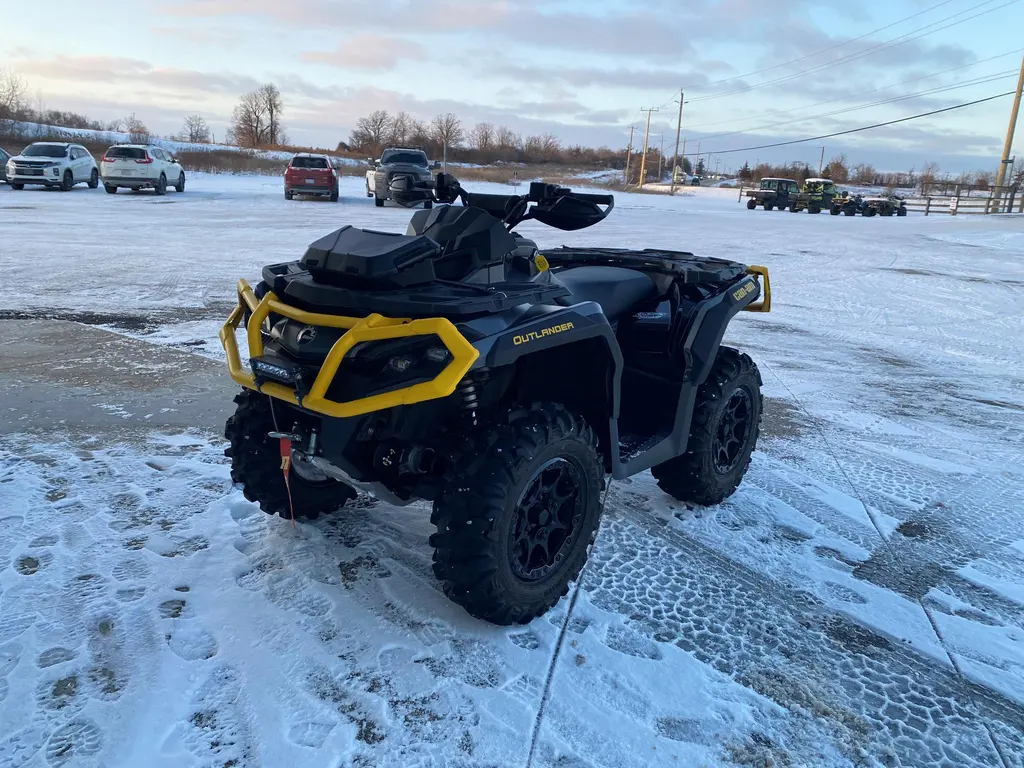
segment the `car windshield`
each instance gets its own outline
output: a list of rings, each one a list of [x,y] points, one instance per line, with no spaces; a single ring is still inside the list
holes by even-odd
[[[774,181],[761,181],[761,189],[769,190],[770,189],[775,189],[778,183]]]
[[[127,147],[112,147],[107,151],[106,156],[111,158],[120,159],[128,159],[137,160],[146,158],[146,150],[141,148]]]
[[[29,146],[23,151],[22,155],[26,157],[41,157],[60,158],[65,156],[68,148],[60,145],[44,144],[34,144]]]
[[[291,162],[291,168],[314,169],[327,169],[329,165],[326,159],[321,157],[294,157]]]
[[[382,158],[382,163],[400,164],[409,164],[427,167],[428,163],[425,153],[409,151],[393,151],[391,152],[385,152]]]

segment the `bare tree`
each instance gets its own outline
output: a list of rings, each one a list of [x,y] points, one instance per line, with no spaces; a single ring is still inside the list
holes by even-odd
[[[924,164],[918,178],[922,189],[922,191],[928,186],[935,183],[939,170],[939,164],[933,161],[929,161]]]
[[[243,95],[234,109],[230,126],[228,132],[228,141],[239,146],[253,148],[258,147],[263,141],[266,131],[266,122],[262,102],[257,92],[253,91]]]
[[[391,132],[392,118],[386,110],[377,110],[364,117],[359,118],[350,136],[350,144],[361,151],[373,154],[379,153],[387,141]]]
[[[500,126],[496,129],[495,138],[496,145],[500,148],[505,149],[517,149],[521,143],[520,137],[511,129],[506,126]]]
[[[442,114],[438,114],[431,122],[431,131],[435,140],[444,147],[457,148],[464,142],[465,135],[460,119],[452,112]]]
[[[974,185],[983,189],[988,189],[991,184],[992,184],[994,177],[993,173],[989,171],[978,171],[973,174],[974,178],[973,181]]]
[[[189,142],[196,143],[209,143],[211,140],[211,133],[208,125],[203,117],[198,114],[194,114],[187,117],[184,122],[183,139]]]
[[[406,111],[400,111],[391,119],[390,126],[390,135],[389,142],[393,144],[404,145],[410,143],[410,137],[412,126],[414,120]]]
[[[148,144],[150,139],[150,131],[142,121],[133,112],[123,119],[124,130],[129,134],[129,141],[134,144]]]
[[[493,125],[486,123],[479,123],[473,129],[470,134],[470,141],[473,147],[482,152],[488,152],[494,145],[494,138],[495,134]]]
[[[428,146],[430,142],[430,130],[428,125],[423,121],[411,118],[409,131],[408,135],[408,139],[411,144],[421,146]]]
[[[23,78],[12,70],[0,69],[0,126],[11,126],[21,115],[25,108],[25,95],[27,91],[27,86]]]
[[[850,179],[855,182],[861,184],[873,184],[877,175],[875,168],[871,164],[862,163],[853,167],[850,172]]]
[[[849,180],[849,174],[848,157],[844,152],[840,154],[832,157],[829,161],[825,169],[828,173],[827,177],[840,184],[845,183]]]
[[[286,143],[286,138],[282,121],[283,103],[280,91],[272,82],[263,85],[255,92],[260,103],[266,120],[266,128],[259,144],[267,144],[276,145]]]

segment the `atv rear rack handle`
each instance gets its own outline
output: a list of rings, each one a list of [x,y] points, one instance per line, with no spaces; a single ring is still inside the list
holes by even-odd
[[[767,313],[771,311],[771,289],[768,269],[763,266],[757,266],[753,265],[746,268],[746,274],[751,276],[760,278],[762,286],[762,296],[759,302],[750,304],[742,308],[746,311]]]
[[[445,397],[451,394],[479,356],[479,352],[446,318],[430,318],[415,320],[404,318],[388,318],[375,313],[363,318],[357,318],[309,312],[281,303],[272,291],[259,300],[245,279],[237,283],[238,304],[218,333],[226,354],[231,378],[242,386],[329,417],[344,418]],[[452,360],[434,379],[392,391],[345,402],[330,401],[326,395],[346,354],[359,343],[428,335],[436,335],[452,356]],[[328,353],[307,395],[300,398],[295,388],[279,382],[257,383],[254,375],[243,367],[235,333],[245,317],[246,309],[251,313],[246,327],[250,358],[263,355],[262,324],[271,313],[309,325],[347,329]]]

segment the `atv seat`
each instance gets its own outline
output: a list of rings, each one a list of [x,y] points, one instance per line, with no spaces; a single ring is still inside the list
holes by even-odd
[[[553,274],[553,282],[562,283],[572,294],[556,300],[565,307],[584,301],[593,301],[600,305],[609,322],[614,322],[646,299],[653,298],[657,291],[655,284],[646,274],[628,268],[608,266],[582,266],[559,271]]]

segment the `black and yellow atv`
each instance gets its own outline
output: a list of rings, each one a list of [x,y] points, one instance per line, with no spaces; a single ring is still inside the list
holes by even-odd
[[[299,261],[267,266],[255,290],[240,280],[237,306],[220,333],[233,379],[244,388],[226,428],[234,480],[267,512],[305,519],[338,509],[360,489],[392,504],[432,501],[434,571],[448,596],[475,616],[500,624],[525,623],[554,606],[580,572],[599,524],[605,478],[625,478],[649,469],[665,491],[685,502],[714,505],[733,493],[746,472],[758,435],[762,406],[759,370],[748,356],[721,343],[728,322],[741,310],[769,311],[768,270],[676,251],[562,247],[543,251],[512,228],[529,219],[564,230],[577,230],[603,221],[614,205],[613,196],[581,193],[533,182],[527,196],[466,193],[452,176],[439,173],[433,195],[443,205],[415,213],[405,235],[343,227],[314,242]],[[234,334],[245,327],[250,361],[245,366]]]

